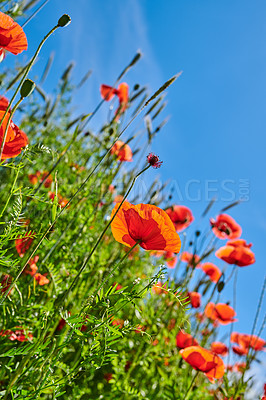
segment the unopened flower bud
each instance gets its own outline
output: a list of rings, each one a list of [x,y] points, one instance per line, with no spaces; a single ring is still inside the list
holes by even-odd
[[[71,20],[70,16],[66,14],[65,14],[61,16],[58,21],[58,26],[60,27],[64,27],[70,24]]]
[[[36,85],[35,84],[32,80],[28,79],[26,79],[22,85],[20,92],[21,98],[24,98],[30,95],[33,91],[34,90]]]

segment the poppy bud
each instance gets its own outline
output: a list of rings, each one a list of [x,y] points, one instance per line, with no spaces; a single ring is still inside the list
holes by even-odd
[[[226,284],[222,281],[218,283],[217,289],[219,293],[222,291],[225,285]]]
[[[147,155],[147,160],[150,165],[154,168],[160,168],[160,166],[161,166],[163,162],[159,160],[159,157],[153,153],[149,153],[148,157]]]
[[[58,25],[60,27],[64,27],[68,25],[71,21],[71,19],[69,15],[65,14],[63,15],[59,18],[57,26]]]
[[[196,237],[199,237],[201,233],[198,229],[195,233]]]
[[[189,243],[189,246],[192,246],[193,244],[193,242],[191,240]]]
[[[30,95],[33,91],[36,85],[35,84],[32,80],[28,79],[26,79],[22,85],[20,92],[21,98],[24,98]]]
[[[135,84],[133,88],[134,91],[138,90],[140,86],[139,84]]]

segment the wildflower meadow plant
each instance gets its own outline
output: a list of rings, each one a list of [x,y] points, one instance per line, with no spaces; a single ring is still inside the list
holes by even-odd
[[[150,96],[145,86],[128,86],[127,74],[143,55],[138,51],[111,86],[102,84],[95,96],[95,110],[83,110],[79,117],[72,115],[72,93],[85,83],[88,73],[76,87],[71,80],[71,65],[67,67],[53,92],[48,96],[42,88],[43,79],[33,82],[28,76],[46,40],[53,40],[52,33],[69,25],[71,19],[67,14],[55,17],[54,27],[44,36],[33,55],[27,55],[27,38],[20,24],[20,16],[29,16],[29,22],[46,3],[42,3],[32,15],[27,15],[39,1],[18,1],[14,7],[0,0],[3,10],[0,14],[0,58],[4,67],[7,57],[14,57],[23,51],[27,58],[26,64],[2,69],[0,89],[0,322],[0,396],[2,400],[73,399],[163,399],[198,400],[246,399],[254,382],[247,373],[259,359],[260,352],[265,351],[266,341],[261,337],[263,326],[257,329],[257,321],[265,288],[264,282],[256,317],[251,332],[238,334],[233,328],[237,310],[223,292],[223,288],[242,271],[239,267],[250,266],[255,262],[255,255],[241,235],[243,229],[230,215],[222,214],[210,219],[208,232],[202,234],[197,228],[191,241],[186,241],[186,229],[193,229],[194,215],[186,204],[169,204],[169,198],[159,197],[154,185],[156,170],[168,163],[153,152],[142,153],[143,144],[150,146],[165,124],[160,115],[164,99],[161,95],[181,74],[172,77]],[[147,170],[152,178],[147,196],[137,202],[132,190],[139,176],[145,177]],[[90,123],[101,107],[108,115],[97,132],[92,130]],[[139,145],[137,131],[129,132],[132,122],[142,118],[146,127]],[[228,326],[227,334],[221,338],[220,325]],[[51,66],[45,62],[43,77],[49,74]],[[111,101],[119,101],[115,111],[109,106]],[[204,218],[211,212],[212,202],[203,213]],[[152,114],[153,127],[147,122]],[[262,396],[264,382],[260,382]]]

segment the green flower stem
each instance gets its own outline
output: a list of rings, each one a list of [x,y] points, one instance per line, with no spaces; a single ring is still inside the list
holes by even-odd
[[[7,207],[12,196],[14,191],[14,187],[15,187],[18,176],[21,169],[20,166],[19,166],[16,171],[15,179],[14,179],[11,190],[10,189],[10,193],[3,209],[1,213],[0,217],[1,219]]]
[[[51,29],[48,33],[43,39],[40,43],[35,53],[27,67],[21,80],[13,95],[7,108],[3,117],[0,122],[0,126],[1,126],[5,118],[11,107],[13,102],[19,91],[34,63],[42,47],[45,42],[54,31],[58,28],[59,28],[59,25],[56,25],[55,27]]]
[[[191,381],[191,382],[187,390],[183,399],[184,400],[186,400],[188,397],[189,393],[193,387],[194,385],[194,383],[199,373],[199,371],[197,371],[192,380]]]
[[[8,130],[12,117],[14,114],[20,103],[22,102],[23,98],[20,98],[18,102],[16,103],[14,107],[10,113],[7,123],[4,133],[2,142],[0,152],[0,162],[1,160],[3,151],[8,131]],[[3,120],[7,113],[6,112],[2,120],[1,119],[0,127],[2,124]]]
[[[101,283],[97,288],[94,293],[95,296],[97,293],[103,286],[113,274],[116,271],[120,264],[122,264],[124,261],[133,250],[141,241],[142,240],[138,240],[129,251],[125,253],[125,254],[113,268],[109,273],[107,277],[104,279],[103,279]]]

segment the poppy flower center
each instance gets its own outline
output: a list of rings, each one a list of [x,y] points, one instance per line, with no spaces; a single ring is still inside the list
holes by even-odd
[[[0,34],[0,47],[4,47],[8,46],[12,39],[12,36],[6,37],[8,36],[4,35]]]
[[[216,228],[221,232],[223,232],[227,235],[229,236],[232,232],[232,230],[226,222],[221,222],[216,224]]]

